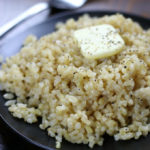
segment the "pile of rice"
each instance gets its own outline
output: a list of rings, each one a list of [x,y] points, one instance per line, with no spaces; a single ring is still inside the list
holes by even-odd
[[[102,145],[103,143],[103,136],[106,132],[109,136],[114,136],[114,140],[127,140],[133,138],[137,139],[142,135],[146,136],[150,130],[150,55],[150,30],[143,30],[141,26],[130,19],[126,19],[120,14],[109,16],[105,16],[100,18],[96,17],[91,17],[87,15],[81,16],[76,22],[74,19],[70,19],[65,23],[57,23],[57,31],[42,37],[38,41],[35,36],[30,36],[26,39],[23,47],[18,54],[7,59],[5,63],[3,63],[0,73],[0,78],[1,90],[5,90],[9,93],[14,93],[18,98],[14,100],[12,94],[6,94],[4,97],[12,100],[5,102],[14,117],[22,118],[29,123],[33,123],[37,121],[37,117],[41,117],[42,121],[40,125],[40,129],[46,129],[49,135],[56,138],[56,147],[60,148],[63,136],[67,140],[73,143],[82,143],[87,144],[92,148],[95,144]],[[83,57],[79,49],[72,36],[73,32],[77,29],[100,24],[110,24],[116,28],[125,42],[125,49],[120,53],[114,56],[108,58],[96,60],[89,60]]]

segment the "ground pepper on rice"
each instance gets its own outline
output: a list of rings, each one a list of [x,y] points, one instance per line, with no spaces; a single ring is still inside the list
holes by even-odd
[[[114,140],[127,140],[132,138],[137,139],[141,136],[146,136],[150,130],[150,121],[149,123],[150,112],[150,30],[144,30],[140,25],[128,18],[126,18],[119,14],[101,17],[91,17],[87,15],[81,16],[76,22],[74,19],[70,19],[65,23],[57,23],[57,31],[42,37],[38,40],[35,36],[30,36],[25,40],[24,45],[19,53],[7,59],[2,65],[0,72],[0,81],[1,89],[16,95],[17,99],[6,103],[9,108],[8,108],[14,117],[21,118],[30,123],[36,122],[39,115],[42,119],[40,126],[41,129],[46,129],[49,136],[56,138],[56,147],[60,149],[62,140],[64,138],[70,142],[75,143],[82,143],[87,144],[92,148],[95,144],[102,145],[103,143],[103,136],[106,132],[109,136],[114,136]],[[114,56],[107,58],[95,60],[89,60],[83,57],[77,45],[73,40],[72,33],[77,29],[100,24],[109,24],[116,28],[125,42],[125,50]]]

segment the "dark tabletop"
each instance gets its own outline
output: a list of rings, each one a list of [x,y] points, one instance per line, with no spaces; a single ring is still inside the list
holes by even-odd
[[[132,13],[140,15],[145,17],[150,18],[150,0],[89,0],[85,6],[79,9],[80,10],[91,10],[95,9],[102,10],[118,10]],[[0,0],[0,26],[4,25],[6,23],[18,15],[31,6],[39,2],[44,1],[42,0]],[[25,141],[6,127],[6,126],[0,119],[0,150],[13,150],[11,149],[20,150],[41,150]],[[46,11],[42,13],[37,15],[26,21],[20,25],[8,34],[4,39],[5,40],[12,37],[25,29],[35,25],[36,24],[41,22],[47,18],[50,17],[49,11]],[[51,16],[52,15],[56,13],[59,12],[58,10],[54,9],[53,8]],[[48,1],[49,0],[44,0],[46,1]]]

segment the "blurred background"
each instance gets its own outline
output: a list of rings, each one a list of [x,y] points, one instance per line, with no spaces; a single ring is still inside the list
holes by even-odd
[[[86,4],[81,8],[80,8],[76,11],[81,10],[105,10],[114,10],[127,12],[132,13],[143,16],[149,18],[150,18],[150,0],[88,0]],[[51,0],[0,0],[0,27],[23,12],[33,5],[43,1],[48,2]],[[20,25],[7,35],[8,38],[13,36],[19,32],[29,27],[41,22],[47,18],[50,17],[49,12],[50,11],[45,11],[27,20],[27,21]],[[55,13],[59,11],[53,10],[51,15],[55,14]]]

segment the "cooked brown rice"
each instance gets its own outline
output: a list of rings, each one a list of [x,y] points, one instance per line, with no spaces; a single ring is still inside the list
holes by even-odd
[[[61,23],[57,24],[57,31],[42,37],[38,41],[35,36],[30,36],[26,39],[23,47],[18,54],[7,59],[5,63],[3,63],[0,73],[0,82],[2,90],[16,94],[17,98],[17,102],[14,100],[6,103],[14,117],[22,118],[29,123],[33,123],[37,121],[39,115],[42,119],[40,126],[41,129],[47,129],[49,135],[56,138],[56,147],[60,148],[63,136],[67,140],[73,143],[82,143],[87,144],[92,148],[95,144],[102,145],[103,143],[103,136],[106,132],[109,136],[114,136],[114,140],[127,140],[133,138],[137,139],[142,135],[146,136],[150,130],[150,124],[149,120],[150,114],[150,30],[143,30],[140,25],[128,18],[125,18],[119,14],[110,16],[106,16],[99,18],[86,15],[82,16],[76,21],[73,19],[69,19],[65,24]],[[80,51],[71,34],[77,29],[100,24],[110,24],[116,28],[125,42],[125,49],[120,53],[114,56],[108,58],[96,60],[88,60],[81,55]]]

